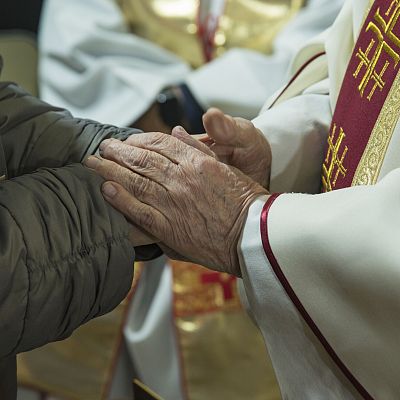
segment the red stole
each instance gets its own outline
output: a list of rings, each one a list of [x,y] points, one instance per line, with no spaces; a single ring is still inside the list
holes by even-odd
[[[348,187],[352,185],[353,178],[379,115],[398,72],[400,64],[400,24],[398,20],[400,13],[400,5],[397,1],[375,0],[362,28],[349,63],[341,88],[333,117],[322,173],[322,191],[328,191]]]

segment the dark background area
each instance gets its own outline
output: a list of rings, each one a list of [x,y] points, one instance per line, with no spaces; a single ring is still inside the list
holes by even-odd
[[[43,0],[1,0],[0,5],[1,5],[0,20],[0,30],[25,30],[33,33],[37,33],[41,8],[42,6]]]

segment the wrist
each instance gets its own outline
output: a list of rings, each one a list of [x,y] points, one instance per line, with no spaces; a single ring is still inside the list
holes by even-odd
[[[232,244],[229,252],[230,256],[230,261],[229,267],[226,271],[241,278],[241,269],[239,259],[240,250],[240,246],[241,240],[246,223],[250,207],[258,200],[261,199],[265,203],[270,196],[269,192],[260,186],[256,185],[257,186],[246,199],[242,206],[242,207],[233,227],[233,239],[228,243]]]

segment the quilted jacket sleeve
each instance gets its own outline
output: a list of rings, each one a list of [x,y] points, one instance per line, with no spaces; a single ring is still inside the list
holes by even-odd
[[[80,162],[88,155],[95,153],[100,143],[105,139],[111,137],[123,140],[132,134],[140,132],[138,130],[126,128],[118,128],[114,126],[100,124],[94,121],[77,118],[73,118],[69,112],[50,105],[30,95],[18,86],[12,83],[5,82],[0,84],[0,134],[5,153],[8,173],[8,178],[31,172],[41,167],[58,167],[76,162]]]
[[[37,347],[49,342],[62,339],[70,335],[74,329],[92,318],[112,310],[124,297],[130,288],[133,272],[134,251],[128,239],[128,227],[124,218],[104,202],[100,190],[101,179],[78,163],[63,168],[45,169],[0,183],[0,358]]]
[[[67,111],[50,105],[30,95],[14,83],[5,82],[0,84],[0,160],[4,159],[8,179],[32,172],[41,167],[60,167],[73,163],[80,162],[87,156],[96,152],[100,144],[104,139],[112,137],[117,139],[124,140],[132,134],[141,133],[137,130],[129,128],[120,128],[110,125],[106,125],[90,120],[75,118]],[[155,245],[136,247],[136,256],[138,260],[144,261],[160,256],[163,252]],[[2,146],[5,154],[1,154]]]
[[[132,129],[122,129],[82,119],[75,119],[66,111],[49,105],[29,95],[16,85],[8,83],[0,83],[0,160],[7,179],[0,182],[0,359],[69,336],[75,328],[92,318],[110,311],[122,300],[130,288],[133,272],[134,251],[128,239],[128,225],[124,217],[107,204],[100,193],[101,179],[91,171],[76,163],[95,151],[102,140],[108,137],[124,139],[136,131]],[[147,256],[155,253],[146,249]]]

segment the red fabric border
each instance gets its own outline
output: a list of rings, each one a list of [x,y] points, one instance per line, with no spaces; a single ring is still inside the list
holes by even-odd
[[[263,247],[267,257],[275,274],[281,283],[284,289],[295,306],[312,331],[321,343],[324,348],[335,363],[346,377],[365,400],[374,400],[373,398],[355,377],[341,360],[308,313],[295,293],[280,267],[278,262],[274,255],[269,241],[268,228],[268,218],[270,209],[274,202],[280,194],[275,194],[270,196],[263,208],[260,221],[260,227]]]

